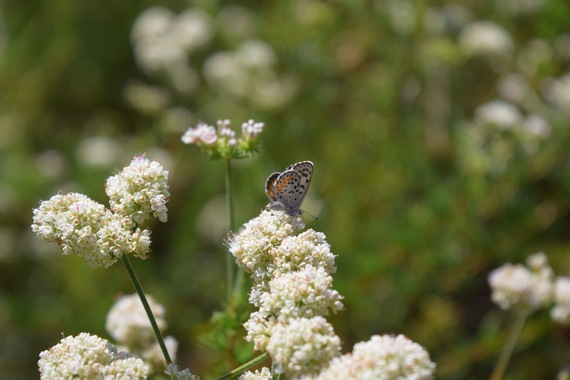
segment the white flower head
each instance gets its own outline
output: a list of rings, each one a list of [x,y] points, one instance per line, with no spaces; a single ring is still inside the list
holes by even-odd
[[[149,160],[143,156],[136,156],[129,165],[116,175],[108,178],[105,187],[106,192],[110,199],[111,210],[115,213],[120,215],[129,217],[133,222],[139,225],[144,225],[147,220],[153,216],[157,218],[162,222],[167,222],[167,209],[166,205],[169,196],[168,173],[158,162]]]
[[[297,233],[304,228],[304,223],[300,217],[291,217],[285,214],[275,213],[265,210],[257,217],[246,223],[238,234],[231,237],[228,242],[229,250],[236,259],[238,265],[243,268],[247,273],[253,273],[267,267],[271,261],[271,256],[276,254],[276,251],[284,239]]]
[[[355,344],[352,353],[346,354],[331,361],[330,365],[317,376],[306,378],[314,380],[340,379],[347,380],[385,380],[408,379],[427,380],[433,378],[436,366],[430,359],[429,354],[423,347],[402,335],[394,336],[387,335],[379,336],[375,335],[368,341]]]
[[[194,144],[199,146],[206,145],[214,145],[217,139],[217,134],[216,129],[212,126],[210,126],[203,122],[200,122],[196,127],[186,130],[181,139],[183,143],[188,144]]]
[[[150,248],[150,231],[138,229],[132,230],[130,221],[112,213],[102,205],[81,194],[74,193],[56,195],[47,201],[43,201],[38,208],[34,209],[32,229],[42,240],[49,242],[56,242],[61,246],[64,255],[73,254],[83,257],[91,268],[108,267],[113,264],[124,254],[132,254],[145,259]]]
[[[278,323],[273,328],[266,348],[273,361],[274,368],[276,373],[287,373],[292,377],[317,373],[328,364],[330,360],[340,354],[340,338],[335,334],[332,326],[322,317],[291,319],[284,323]]]
[[[117,353],[106,340],[86,333],[82,333],[75,337],[69,336],[61,340],[59,344],[45,351],[41,352],[38,364],[41,380],[62,379],[123,379],[127,380],[146,379],[148,372],[147,368],[142,360],[123,353]]]
[[[475,111],[475,118],[478,123],[484,125],[490,125],[502,129],[511,129],[521,125],[523,121],[523,117],[517,107],[511,103],[501,100],[494,100],[478,107]]]
[[[257,370],[253,372],[249,371],[247,371],[238,377],[238,380],[270,380],[272,379],[272,375],[268,367],[264,367],[260,370]]]
[[[244,324],[247,334],[245,338],[246,341],[254,343],[254,351],[260,351],[265,350],[269,342],[272,330],[275,326],[277,322],[276,317],[257,311],[250,314],[249,319]]]
[[[248,139],[253,140],[257,138],[263,131],[264,127],[264,123],[260,122],[254,122],[256,121],[250,119],[246,122],[242,124],[242,134]]]
[[[501,309],[509,309],[513,308],[532,311],[545,307],[550,303],[552,297],[553,283],[553,274],[552,270],[548,265],[545,255],[540,253],[530,256],[527,261],[529,267],[519,264],[506,264],[492,271],[488,279],[490,285],[492,290],[492,299]]]
[[[339,293],[331,288],[333,279],[323,268],[317,268],[309,265],[298,271],[283,274],[272,279],[269,283],[269,292],[263,293],[260,297],[260,312],[270,315],[277,315],[279,319],[290,318],[325,316],[332,312],[336,312],[343,309],[342,298]]]
[[[511,35],[502,26],[490,21],[478,21],[466,25],[461,32],[458,43],[461,49],[468,55],[475,55],[480,54],[484,55],[491,54],[498,54],[502,55],[507,54],[513,49],[514,44]]]
[[[158,342],[156,342],[151,345],[143,349],[140,355],[145,362],[149,365],[152,372],[155,373],[160,371],[165,368],[166,364],[164,356],[162,351]],[[164,343],[168,352],[173,361],[176,356],[178,348],[178,341],[174,337],[170,336],[166,336],[164,339]]]
[[[155,340],[155,336],[148,318],[141,301],[137,294],[133,294],[124,296],[117,300],[108,312],[105,327],[107,331],[117,343],[131,347],[147,347],[153,344]],[[167,327],[167,323],[164,317],[165,313],[164,307],[160,304],[156,302],[152,296],[147,295],[147,299],[159,328],[162,332]]]
[[[555,304],[551,311],[551,315],[552,319],[560,323],[565,324],[570,324],[570,277],[561,276],[557,278],[554,285],[554,289],[553,300]]]

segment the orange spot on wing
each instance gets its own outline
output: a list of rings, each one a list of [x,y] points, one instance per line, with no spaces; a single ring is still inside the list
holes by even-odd
[[[289,176],[284,177],[278,185],[277,188],[278,191],[282,191],[282,190],[287,184],[288,183],[292,180],[293,176],[291,175],[287,175]]]

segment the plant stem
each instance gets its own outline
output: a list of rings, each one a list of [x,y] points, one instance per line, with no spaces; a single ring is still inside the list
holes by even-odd
[[[218,380],[226,380],[235,378],[250,368],[260,363],[268,358],[268,355],[269,354],[265,353],[261,355],[240,366],[226,374],[218,378]]]
[[[225,182],[227,202],[229,223],[228,223],[230,232],[234,230],[234,214],[233,205],[232,182],[231,180],[232,176],[231,163],[231,159],[225,159],[226,166],[225,175]],[[231,254],[226,254],[226,294],[228,307],[232,302],[232,290],[234,279],[234,264]]]
[[[503,376],[511,356],[513,352],[517,342],[519,338],[526,320],[530,313],[529,311],[522,311],[517,317],[510,331],[494,369],[489,379],[490,380],[500,380]]]
[[[127,254],[122,254],[122,260],[128,272],[132,282],[140,298],[147,315],[150,321],[153,330],[165,359],[167,365],[172,363],[170,356],[166,348],[163,337],[159,328],[157,324],[142,287],[131,264]]]

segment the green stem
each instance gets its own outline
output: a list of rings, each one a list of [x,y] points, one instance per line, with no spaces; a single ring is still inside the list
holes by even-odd
[[[167,364],[172,364],[172,361],[168,352],[165,345],[163,337],[154,317],[154,316],[148,302],[141,284],[138,279],[131,264],[127,254],[122,254],[122,260],[128,272],[132,282],[140,298],[147,315],[150,321],[151,325],[156,337]]]
[[[225,380],[237,378],[237,377],[250,368],[262,362],[268,358],[268,355],[269,354],[265,353],[261,355],[240,366],[226,374],[218,378],[218,380]]]
[[[231,232],[234,231],[234,214],[233,205],[232,182],[231,180],[232,176],[231,163],[231,159],[227,158],[229,159],[225,159],[226,166],[225,177],[225,182],[227,202],[229,223],[229,229]],[[232,299],[232,288],[234,280],[234,263],[231,254],[226,254],[226,291],[227,301],[228,307],[231,303]]]
[[[517,317],[510,331],[494,369],[489,379],[490,380],[500,380],[503,376],[511,356],[522,331],[524,325],[528,316],[530,315],[530,311],[522,311]]]

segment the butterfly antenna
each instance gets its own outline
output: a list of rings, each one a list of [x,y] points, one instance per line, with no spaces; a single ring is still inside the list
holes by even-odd
[[[310,216],[316,220],[319,220],[318,217],[315,216],[306,211],[302,210],[301,211],[301,212],[306,214]]]

